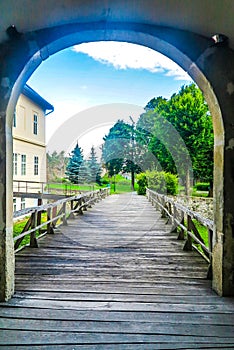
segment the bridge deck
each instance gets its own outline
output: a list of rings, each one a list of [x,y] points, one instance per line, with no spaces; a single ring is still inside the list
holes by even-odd
[[[39,249],[27,248],[16,255],[16,295],[9,303],[0,303],[0,348],[9,349],[82,349],[89,350],[100,349],[123,350],[215,348],[234,349],[234,298],[221,298],[211,291],[210,282],[205,279],[207,264],[195,253],[182,251],[183,242],[176,240],[176,234],[170,233],[170,228],[145,198],[134,194],[112,196],[97,204],[83,215],[69,221],[69,225],[61,227],[57,230],[55,235],[48,235],[39,241]]]

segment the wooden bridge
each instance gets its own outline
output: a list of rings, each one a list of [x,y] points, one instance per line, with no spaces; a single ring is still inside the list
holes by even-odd
[[[171,228],[145,197],[132,194],[127,194],[110,196],[99,202],[92,208],[68,221],[68,225],[62,226],[40,239],[37,248],[28,247],[16,253],[16,292],[14,298],[6,303],[0,303],[0,349],[83,349],[87,350],[102,349],[108,350],[187,349],[234,349],[234,298],[219,298],[211,289],[211,282],[206,278],[208,263],[194,251],[183,251],[183,241],[177,239],[177,235],[171,232]]]

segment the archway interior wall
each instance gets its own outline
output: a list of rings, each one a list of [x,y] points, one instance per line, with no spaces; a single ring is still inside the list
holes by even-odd
[[[11,92],[7,109],[6,121],[7,129],[7,161],[6,168],[12,169],[12,144],[10,129],[12,124],[13,113],[18,97],[23,86],[28,79],[38,66],[51,55],[68,47],[80,43],[94,41],[122,41],[144,45],[162,53],[180,65],[193,79],[203,91],[213,115],[215,115],[215,121],[214,125],[216,141],[216,159],[222,158],[224,144],[221,111],[213,89],[197,63],[203,54],[206,48],[211,45],[211,40],[189,33],[173,30],[173,36],[171,29],[155,28],[136,24],[130,29],[120,29],[121,25],[114,28],[107,28],[105,23],[103,24],[104,29],[99,27],[103,25],[98,23],[97,28],[92,23],[87,29],[87,25],[83,30],[78,30],[74,25],[74,33],[70,28],[70,33],[64,32],[60,27],[59,35],[57,30],[46,29],[38,32],[25,35],[24,42],[27,41],[28,52],[24,56],[25,62],[23,70],[15,71],[12,76],[9,88]],[[215,185],[217,189],[218,196],[222,197],[223,189],[222,179],[223,163],[221,162],[219,175],[215,177]],[[13,196],[8,192],[7,197],[8,209],[6,215],[8,219],[7,222],[10,222],[12,215],[10,204]],[[222,220],[222,208],[216,206],[216,221],[218,216],[220,230],[223,225]],[[8,173],[9,179],[12,173],[11,169]],[[181,42],[180,38],[187,39]],[[12,188],[8,182],[8,188]],[[13,83],[13,90],[10,89]],[[19,47],[17,42],[17,49]]]

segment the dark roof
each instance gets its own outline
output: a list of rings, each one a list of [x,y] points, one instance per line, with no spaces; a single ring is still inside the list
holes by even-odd
[[[35,91],[29,86],[26,84],[23,89],[22,93],[31,100],[42,108],[45,113],[47,110],[53,113],[54,109],[53,105],[52,105],[44,99]]]

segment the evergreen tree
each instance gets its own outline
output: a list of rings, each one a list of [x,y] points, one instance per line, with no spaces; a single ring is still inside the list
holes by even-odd
[[[89,183],[90,181],[90,176],[89,167],[87,161],[83,160],[80,166],[79,171],[79,182],[80,184]]]
[[[90,182],[95,182],[99,184],[100,186],[101,182],[101,167],[97,160],[97,157],[95,151],[94,146],[92,146],[90,156],[88,160],[88,166],[89,170]]]
[[[76,184],[80,183],[80,168],[83,162],[83,153],[82,149],[78,146],[78,142],[77,144],[70,154],[70,156],[67,167],[66,168],[66,174],[68,178],[71,182]]]

